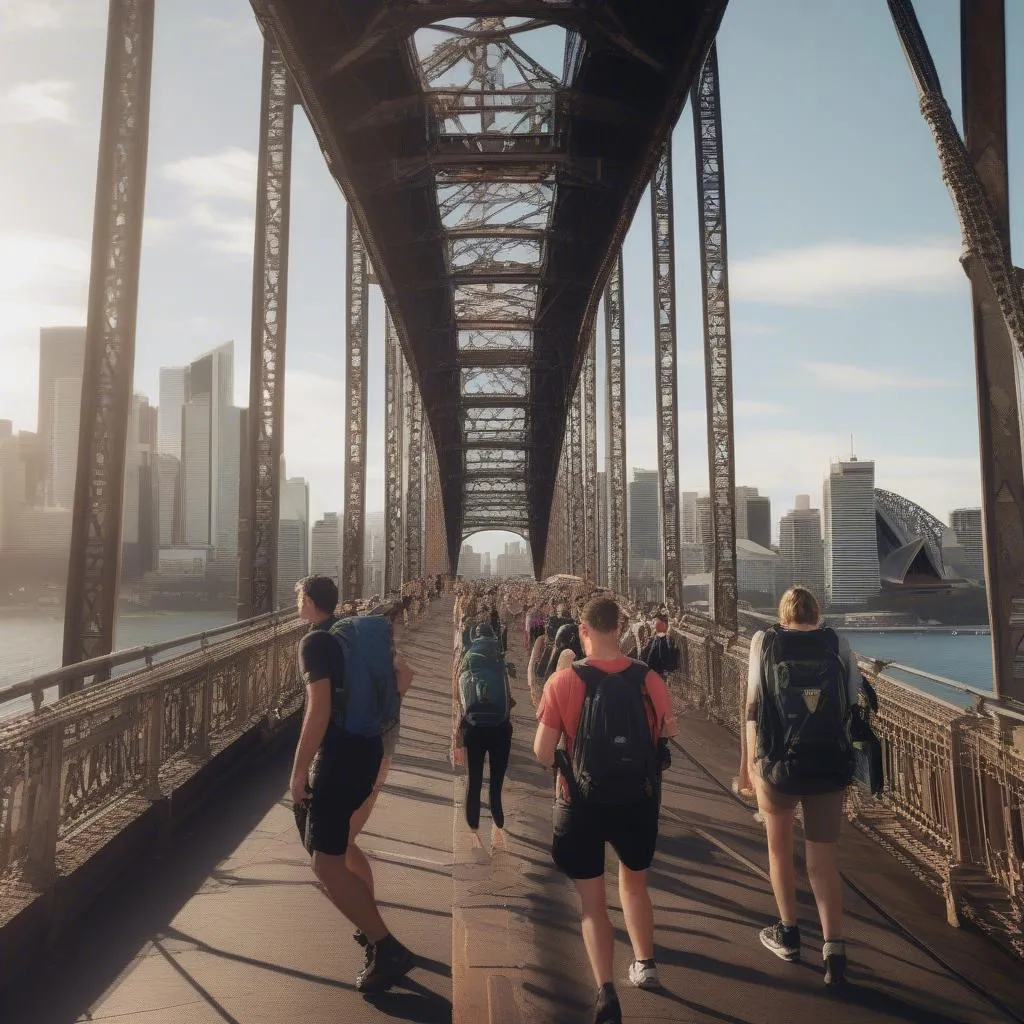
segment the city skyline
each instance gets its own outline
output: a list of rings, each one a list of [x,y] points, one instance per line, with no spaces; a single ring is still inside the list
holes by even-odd
[[[830,459],[847,450],[850,432],[880,463],[879,485],[907,495],[945,521],[952,509],[979,503],[977,439],[969,297],[950,203],[885,6],[858,11],[836,0],[782,0],[771,12],[752,0],[733,0],[719,35],[728,183],[736,402],[737,480],[766,467],[760,490],[778,508],[794,493],[814,492]],[[159,364],[184,361],[184,352],[236,339],[238,359],[234,405],[247,405],[249,314],[261,43],[250,8],[223,0],[182,0],[161,7],[156,65],[135,390],[156,395]],[[0,384],[0,411],[22,428],[31,426],[33,396],[16,382],[35,373],[37,327],[81,321],[85,305],[106,7],[100,0],[55,3],[44,28],[7,18],[0,32],[0,113],[11,143],[0,157],[3,178],[0,297],[7,314],[0,337],[16,371]],[[340,509],[342,469],[334,447],[307,443],[312,436],[342,436],[344,205],[302,114],[297,117],[284,448],[295,470],[310,481],[312,508]],[[678,321],[680,344],[681,490],[707,490],[698,260],[689,117],[685,112],[675,133]],[[654,465],[653,372],[649,205],[644,198],[625,246],[628,469]],[[372,288],[368,510],[383,508],[382,303]],[[956,0],[934,0],[919,12],[955,113],[959,107]],[[1024,45],[1024,7],[1009,5],[1008,51]],[[181,102],[213,96],[200,118],[178,118]],[[1009,62],[1009,95],[1024,93],[1024,65]],[[867,63],[876,70],[858,91],[841,84]],[[1023,111],[1011,106],[1010,147],[1020,146]],[[800,17],[804,45],[794,46],[785,26]],[[1022,197],[1013,193],[1015,234],[1020,242]],[[798,114],[781,133],[781,111],[794,101]],[[870,124],[878,143],[866,147],[862,126]]]

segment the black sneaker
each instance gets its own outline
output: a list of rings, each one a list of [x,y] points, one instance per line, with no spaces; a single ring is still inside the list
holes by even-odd
[[[829,941],[824,943],[823,950],[823,958],[825,966],[825,984],[830,987],[842,985],[845,981],[847,961],[845,943],[841,941]]]
[[[781,921],[770,927],[763,929],[760,933],[760,942],[769,950],[780,958],[788,962],[797,962],[800,958],[800,948],[801,944],[798,926],[784,926]]]
[[[606,984],[599,989],[594,1012],[593,1024],[623,1024],[621,1007],[616,990],[613,984]]]
[[[353,934],[352,938],[357,944],[365,949],[369,945],[369,941],[364,933],[363,933],[358,928]]]
[[[368,944],[366,948],[367,954],[363,970],[356,976],[356,990],[366,995],[384,992],[405,975],[412,967],[415,959],[412,953],[392,936],[388,935],[376,945]]]

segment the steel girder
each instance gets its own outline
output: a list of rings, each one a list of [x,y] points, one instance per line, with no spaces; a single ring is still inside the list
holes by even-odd
[[[423,574],[423,526],[424,522],[423,495],[423,443],[424,421],[423,408],[419,385],[411,373],[407,373],[405,379],[406,390],[405,407],[408,441],[405,523],[405,555],[403,567],[405,581],[420,579]]]
[[[665,581],[665,599],[681,610],[683,606],[681,565],[679,554],[679,463],[678,440],[677,350],[675,304],[675,272],[671,137],[663,144],[651,186],[654,270],[656,411],[658,427],[658,456],[662,534]]]
[[[346,334],[345,485],[341,592],[342,600],[351,601],[362,596],[364,569],[365,500],[366,480],[366,408],[368,395],[369,261],[361,235],[349,208],[347,215],[347,276],[346,289],[347,327]]]
[[[605,292],[606,376],[606,474],[608,501],[608,538],[601,538],[608,543],[608,586],[617,594],[627,594],[628,590],[627,470],[626,463],[626,390],[623,270],[622,250],[617,253]]]
[[[692,98],[697,178],[698,213],[700,230],[709,468],[713,541],[713,583],[710,593],[712,616],[721,627],[734,632],[737,628],[737,577],[735,523],[735,482],[731,331],[729,299],[725,188],[721,106],[716,48],[713,43]]]
[[[507,416],[517,421],[512,431],[529,467],[525,509],[509,509],[517,519],[525,511],[537,570],[543,565],[561,437],[589,343],[590,329],[611,264],[652,173],[659,146],[676,120],[724,12],[725,0],[666,5],[647,0],[538,4],[539,20],[520,21],[518,2],[461,4],[378,1],[310,5],[302,0],[251,0],[264,25],[280,39],[315,131],[363,233],[412,373],[418,381],[438,454],[449,553],[456,559],[468,506],[468,452],[497,443]],[[478,329],[527,335],[529,362],[519,353],[505,367],[529,365],[530,376],[524,416],[492,415],[486,428],[475,426],[480,410],[463,401],[463,336]],[[544,31],[544,46],[533,46],[529,32]],[[500,340],[494,351],[522,351]],[[486,367],[503,368],[496,355]],[[452,22],[456,10],[469,21]]]
[[[113,649],[118,594],[125,459],[132,390],[137,307],[147,162],[154,20],[154,0],[110,0],[92,250],[92,258],[82,392],[79,443],[63,643],[63,663],[68,664],[107,654]]]
[[[386,592],[394,593],[401,588],[403,552],[403,482],[402,478],[403,458],[403,406],[404,402],[403,379],[404,360],[390,313],[386,315],[385,344],[385,560],[384,585]]]
[[[281,464],[283,453],[284,378],[287,314],[287,296],[294,96],[285,62],[273,38],[267,37],[264,43],[251,324],[249,406],[245,421],[245,457],[239,525],[238,618],[243,619],[271,612],[284,596],[276,593]]]
[[[583,400],[581,379],[570,407],[568,432],[567,459],[569,493],[568,510],[569,548],[569,572],[580,576],[584,575],[586,543],[584,497],[584,464],[582,412]]]
[[[596,392],[596,331],[592,331],[591,342],[584,365],[582,381],[584,482],[583,516],[586,540],[584,568],[582,575],[596,581],[598,577],[598,517],[597,455]]]

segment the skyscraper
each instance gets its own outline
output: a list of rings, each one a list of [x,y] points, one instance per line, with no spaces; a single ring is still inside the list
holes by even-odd
[[[711,495],[701,495],[695,501],[695,522],[696,542],[703,551],[701,571],[711,571],[714,559],[713,549],[714,543]]]
[[[735,518],[736,540],[747,539],[764,548],[770,548],[771,540],[771,517],[770,498],[760,495],[757,487],[739,486],[735,488]]]
[[[134,394],[132,403],[125,457],[125,476],[122,511],[122,578],[129,580],[137,579],[157,566],[160,528],[159,515],[159,482],[155,451],[156,443],[156,410],[150,407],[148,400],[144,395]]]
[[[499,577],[533,576],[532,560],[526,545],[521,542],[511,542],[504,545],[504,553],[497,556],[495,567],[495,574]]]
[[[808,495],[797,495],[794,509],[780,519],[780,554],[781,558],[779,586],[781,590],[793,585],[800,585],[810,589],[821,604],[826,601],[824,558],[821,515],[819,510],[810,508],[810,500]]]
[[[293,596],[295,585],[309,573],[309,487],[305,479],[297,477],[281,481],[278,547],[278,562],[276,606],[281,607],[289,603]],[[285,463],[282,459],[282,478]]]
[[[851,457],[848,461],[838,460],[833,462],[823,487],[826,602],[833,607],[862,607],[880,591],[880,582],[874,488],[874,463]]]
[[[963,550],[961,571],[966,579],[982,581],[984,576],[982,509],[978,508],[962,508],[954,510],[950,513],[950,526]]]
[[[638,469],[634,473],[634,479],[628,485],[629,573],[630,590],[639,595],[642,600],[661,600],[664,592],[664,569],[661,538],[660,481],[658,472]]]
[[[474,550],[469,544],[463,544],[461,548],[458,569],[458,574],[465,579],[476,579],[480,577],[482,569],[482,562],[481,555]]]
[[[310,573],[318,575],[323,575],[338,580],[341,553],[339,519],[338,513],[329,512],[322,519],[317,521],[312,528],[310,567]]]
[[[183,434],[182,421],[182,411],[189,395],[189,366],[161,368],[159,372],[159,389],[158,450],[160,454],[172,456],[177,459],[181,460]]]
[[[71,507],[74,491],[74,478],[77,462],[78,423],[84,365],[86,327],[52,327],[41,329],[38,390],[38,434],[46,460],[45,502],[49,505],[61,504],[65,507]],[[62,500],[57,501],[53,462],[55,446],[61,449],[57,457],[63,475],[61,480]],[[57,407],[61,407],[60,416],[61,438],[55,441],[53,433]]]
[[[681,509],[682,513],[681,532],[681,544],[697,544],[697,512],[698,492],[682,492]]]

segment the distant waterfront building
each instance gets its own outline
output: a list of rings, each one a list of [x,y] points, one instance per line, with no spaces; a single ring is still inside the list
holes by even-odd
[[[740,597],[750,601],[757,606],[773,606],[777,598],[778,578],[780,557],[777,553],[746,538],[736,540],[737,572],[737,586]]]
[[[496,557],[494,574],[499,577],[532,576],[533,572],[532,559],[527,546],[522,542],[510,542],[505,544],[503,553]]]
[[[180,460],[172,455],[158,454],[156,460],[156,471],[158,491],[159,523],[159,547],[170,547],[182,542],[180,473],[181,467]]]
[[[808,587],[822,605],[826,601],[825,585],[824,550],[820,510],[810,508],[810,499],[808,495],[796,495],[795,508],[780,519],[780,574],[777,587],[782,590],[794,585]]]
[[[862,608],[881,591],[876,524],[873,461],[863,461],[852,458],[833,462],[823,487],[823,505],[825,560],[825,588],[827,605],[840,608]]]
[[[38,433],[47,464],[44,503],[70,508],[74,491],[74,476],[77,465],[78,420],[80,409],[86,334],[85,326],[41,328],[40,333],[38,396]],[[54,462],[55,448],[61,474],[60,485],[62,496],[59,502],[56,496],[57,481],[54,476]],[[60,439],[53,436],[59,413]]]
[[[172,456],[179,461],[182,456],[183,427],[182,423],[183,409],[189,395],[189,366],[161,368],[159,372],[158,421],[158,442],[157,447],[160,454]]]
[[[701,495],[696,499],[695,508],[695,543],[701,548],[702,558],[700,572],[712,571],[714,557],[713,553],[714,543],[711,495]]]
[[[697,510],[698,492],[682,492],[681,499],[681,543],[692,545],[698,543],[697,532]]]
[[[317,521],[312,528],[310,566],[310,574],[323,575],[338,580],[341,555],[339,513],[329,512],[322,519]]]
[[[628,484],[629,579],[631,589],[634,583],[647,585],[660,579],[663,587],[660,499],[659,495],[660,479],[657,471],[635,469],[633,481]]]
[[[156,411],[144,395],[134,394],[129,420],[126,450],[122,513],[122,553],[121,580],[136,580],[157,567],[160,536],[158,458],[155,453],[157,425]]]
[[[281,486],[278,543],[278,567],[276,605],[281,608],[293,600],[295,585],[309,573],[309,488],[305,478],[282,479]],[[282,458],[282,475],[284,470],[284,462]]]
[[[962,549],[962,564],[958,568],[965,578],[975,581],[983,581],[984,577],[982,510],[978,508],[963,508],[954,510],[950,514],[949,523]]]
[[[748,539],[764,548],[771,548],[771,511],[770,498],[760,495],[757,487],[739,486],[735,488],[735,527],[737,540]]]
[[[484,578],[489,578],[492,574],[492,561],[490,552],[483,552],[481,555],[481,576]]]
[[[702,574],[705,572],[705,548],[702,544],[684,542],[680,547],[682,570],[684,577]]]
[[[482,569],[482,557],[468,543],[461,546],[458,568],[458,575],[467,580],[480,578]]]

